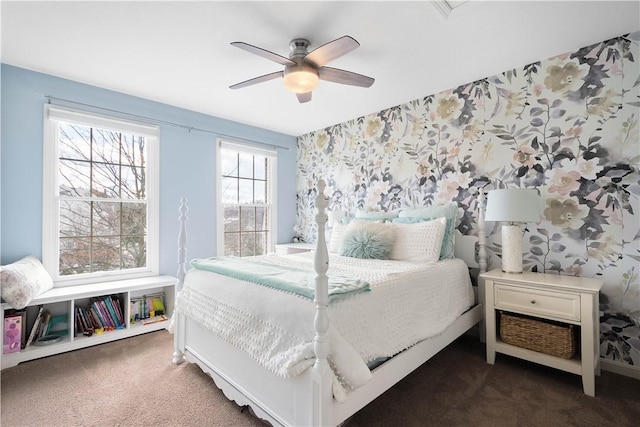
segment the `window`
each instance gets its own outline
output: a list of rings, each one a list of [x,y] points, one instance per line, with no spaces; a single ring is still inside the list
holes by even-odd
[[[220,141],[218,155],[219,196],[218,229],[223,232],[218,234],[218,253],[227,256],[251,256],[265,254],[273,250],[273,241],[275,221],[275,171],[276,163],[275,150],[268,150],[226,141]]]
[[[152,275],[158,273],[158,128],[47,105],[45,111],[43,218],[43,263],[58,286]]]

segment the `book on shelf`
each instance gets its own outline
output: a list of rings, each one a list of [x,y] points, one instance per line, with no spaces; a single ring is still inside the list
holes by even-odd
[[[100,325],[107,328],[111,326],[108,320],[108,317],[104,310],[104,309],[100,301],[95,298],[92,303],[90,308],[94,313]]]
[[[26,308],[18,310],[16,309],[11,309],[5,310],[4,315],[5,318],[12,316],[16,316],[17,315],[21,317],[20,326],[21,335],[20,337],[21,349],[25,349],[28,337],[27,316],[27,312]]]
[[[164,316],[166,313],[164,301],[165,296],[165,292],[156,292],[158,293],[149,294],[138,297],[131,297],[130,316],[131,322],[142,320],[144,325],[144,319],[151,319],[162,318],[159,316]]]
[[[121,329],[123,325],[122,324],[119,320],[110,297],[108,297],[104,299],[104,304],[105,304],[112,321],[113,325],[116,329]]]
[[[122,307],[119,298],[116,296],[111,296],[111,301],[118,321],[121,325],[125,325],[124,315],[123,315],[122,311]]]
[[[36,338],[36,333],[39,327],[43,311],[44,311],[44,306],[40,305],[38,309],[38,312],[30,333],[28,338],[27,340],[26,347],[29,347],[33,342]]]
[[[76,334],[82,334],[89,337],[95,333],[100,334],[105,331],[110,331],[116,329],[121,329],[126,326],[119,297],[115,295],[91,298],[87,307],[76,307]]]
[[[3,343],[3,354],[7,354],[19,352],[22,346],[22,328],[26,329],[26,325],[23,324],[23,318],[22,314],[14,310],[12,313],[6,311],[4,316]]]
[[[51,313],[48,309],[44,309],[41,317],[41,321],[37,331],[36,336],[34,340],[36,340],[43,337],[47,335],[47,333],[49,326],[49,322],[51,317]]]
[[[160,315],[151,317],[142,320],[143,325],[147,325],[151,324],[166,321],[170,319],[167,316],[163,315]]]

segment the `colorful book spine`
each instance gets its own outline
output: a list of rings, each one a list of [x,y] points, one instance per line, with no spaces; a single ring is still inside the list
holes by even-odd
[[[119,322],[122,325],[126,324],[125,323],[124,317],[120,303],[120,301],[117,296],[114,296],[110,297]]]
[[[101,327],[107,327],[109,326],[106,320],[102,311],[97,302],[94,302],[91,307],[91,311],[96,320],[96,321],[100,326]]]
[[[35,335],[36,333],[41,320],[42,313],[44,308],[42,305],[40,305],[38,311],[35,321],[33,325],[26,344],[26,347],[30,346],[35,339]]]
[[[116,329],[115,328],[115,324],[107,306],[105,301],[101,299],[98,303],[98,305],[104,318],[108,325],[107,326],[108,330]]]
[[[122,325],[119,321],[114,308],[112,304],[112,302],[110,298],[106,298],[105,297],[104,302],[107,308],[112,321],[115,325],[116,328],[121,328]]]

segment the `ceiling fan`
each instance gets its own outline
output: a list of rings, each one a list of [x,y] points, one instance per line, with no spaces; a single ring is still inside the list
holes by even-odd
[[[323,80],[343,84],[362,87],[370,87],[374,82],[373,78],[345,70],[324,66],[360,46],[356,40],[349,36],[343,36],[308,52],[309,41],[302,38],[293,39],[290,43],[291,52],[288,58],[258,47],[242,42],[232,42],[231,45],[255,54],[285,66],[284,70],[271,73],[250,79],[230,86],[231,89],[237,89],[278,78],[283,77],[285,87],[296,94],[300,103],[310,102],[312,96],[312,92],[316,87],[319,80]]]

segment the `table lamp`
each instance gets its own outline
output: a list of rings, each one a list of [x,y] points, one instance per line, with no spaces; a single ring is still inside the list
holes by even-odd
[[[504,223],[501,230],[502,240],[502,271],[509,273],[522,273],[522,236],[521,223],[536,222],[540,221],[540,206],[539,197],[535,189],[517,189],[502,189],[489,191],[487,197],[487,205],[485,217],[485,221],[499,221]]]

